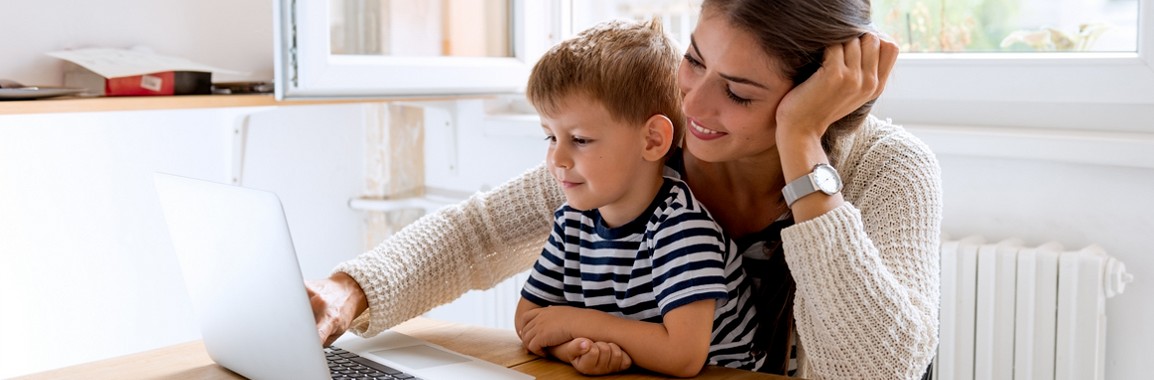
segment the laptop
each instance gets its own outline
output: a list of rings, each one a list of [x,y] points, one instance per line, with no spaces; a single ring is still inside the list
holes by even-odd
[[[358,365],[376,368],[354,370],[387,378],[454,379],[530,379],[534,377],[477,358],[461,354],[404,334],[388,331],[369,339],[343,336],[334,347],[322,348],[280,199],[270,192],[165,174],[157,173],[154,178],[162,209],[209,356],[218,364],[245,377],[256,379],[341,379],[353,371],[347,368]]]

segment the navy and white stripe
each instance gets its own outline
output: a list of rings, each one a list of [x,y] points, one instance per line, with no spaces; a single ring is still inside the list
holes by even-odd
[[[764,356],[754,354],[752,344],[756,327],[755,308],[750,300],[751,292],[743,271],[741,256],[702,206],[694,200],[686,183],[666,177],[662,187],[649,208],[639,218],[623,226],[610,229],[604,225],[597,210],[579,211],[564,205],[556,211],[554,229],[522,292],[523,297],[539,306],[564,305],[594,309],[629,319],[660,323],[664,314],[682,305],[705,299],[717,300],[708,364],[755,370],[763,363]]]

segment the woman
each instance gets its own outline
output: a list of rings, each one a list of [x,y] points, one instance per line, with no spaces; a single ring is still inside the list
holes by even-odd
[[[938,258],[941,208],[939,164],[926,146],[901,128],[868,115],[896,59],[897,47],[869,33],[869,8],[867,0],[706,0],[678,76],[688,126],[684,148],[670,163],[743,251],[747,270],[758,288],[759,345],[776,360],[770,371],[810,378],[921,378],[932,358],[937,344]],[[309,284],[320,335],[329,343],[347,329],[369,336],[449,301],[471,289],[485,289],[531,265],[549,231],[552,211],[565,199],[544,168],[538,167],[494,190],[417,221],[375,249],[339,266],[330,278]],[[534,350],[568,341],[564,318],[550,318],[544,307],[536,317],[560,333],[540,337],[528,347]]]

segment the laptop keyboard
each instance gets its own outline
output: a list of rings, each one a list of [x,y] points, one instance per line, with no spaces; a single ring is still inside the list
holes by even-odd
[[[356,379],[407,380],[421,380],[414,376],[362,357],[335,346],[324,348],[331,375],[334,380]]]

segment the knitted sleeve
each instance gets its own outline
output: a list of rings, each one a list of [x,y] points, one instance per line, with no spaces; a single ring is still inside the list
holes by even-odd
[[[795,314],[797,330],[810,373],[805,375],[815,379],[857,378],[864,379],[918,379],[923,375],[936,350],[938,333],[940,228],[942,208],[939,164],[931,151],[917,139],[898,128],[886,125],[890,129],[883,137],[856,141],[853,151],[865,151],[851,156],[841,169],[851,176],[844,189],[846,204],[821,216],[785,229],[782,235],[786,259],[796,283]]]
[[[554,183],[543,164],[486,193],[479,193],[458,204],[449,206],[419,219],[373,249],[337,266],[334,271],[345,272],[354,278],[366,293],[369,309],[355,320],[351,331],[361,336],[371,336],[457,298],[469,290],[490,288],[501,281],[528,268],[537,257],[550,230],[554,210],[564,202],[564,195]]]

